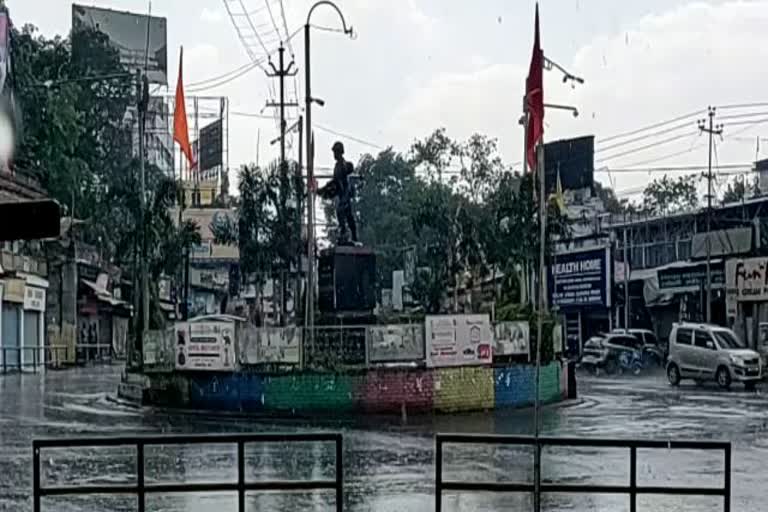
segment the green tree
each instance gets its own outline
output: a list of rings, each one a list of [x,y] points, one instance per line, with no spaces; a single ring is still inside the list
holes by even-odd
[[[611,187],[605,186],[596,180],[593,186],[595,193],[602,203],[607,212],[613,214],[623,214],[626,210],[626,205],[624,201],[620,201]]]
[[[239,198],[235,220],[211,227],[215,238],[218,243],[235,245],[239,246],[241,271],[246,282],[255,284],[259,291],[268,278],[277,278],[284,291],[281,295],[284,299],[281,310],[285,311],[285,303],[290,294],[286,277],[292,268],[297,270],[300,255],[303,251],[300,234],[295,228],[298,212],[297,192],[304,189],[295,185],[295,163],[289,163],[286,173],[280,172],[280,165],[274,162],[264,169],[248,164],[240,169]],[[285,322],[285,314],[280,317]]]
[[[722,202],[726,203],[738,202],[760,195],[757,177],[754,179],[748,182],[746,177],[737,177],[727,183],[727,186],[722,198]]]
[[[698,205],[698,196],[696,186],[699,176],[695,175],[683,176],[676,179],[670,179],[666,174],[661,178],[653,181],[647,185],[643,193],[642,209],[646,212],[653,215],[665,215],[695,209]]]

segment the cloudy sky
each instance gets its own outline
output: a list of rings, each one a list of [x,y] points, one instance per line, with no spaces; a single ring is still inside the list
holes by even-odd
[[[541,0],[542,45],[547,56],[586,81],[573,89],[556,70],[545,73],[545,102],[575,105],[581,114],[577,119],[565,112],[547,111],[545,133],[546,140],[589,134],[597,136],[596,168],[613,168],[614,173],[598,172],[595,177],[622,192],[636,190],[657,174],[622,172],[630,167],[706,165],[706,137],[697,135],[696,120],[700,113],[619,140],[610,137],[707,109],[708,105],[731,106],[717,110],[724,126],[723,140],[717,140],[717,165],[745,165],[755,159],[757,137],[768,136],[768,49],[763,34],[768,22],[768,1],[640,0],[634,3],[611,0]],[[337,0],[357,36],[353,41],[337,32],[312,31],[312,86],[314,95],[325,100],[325,107],[312,109],[316,124],[366,142],[343,138],[351,158],[389,146],[405,151],[412,141],[443,125],[452,137],[462,139],[477,131],[497,138],[505,162],[515,165],[522,158],[522,131],[518,124],[525,78],[532,46],[534,0]],[[179,46],[185,46],[185,82],[190,84],[226,73],[250,61],[228,12],[248,11],[254,27],[263,34],[275,34],[271,18],[285,37],[280,0],[153,0],[152,14],[168,17],[170,92],[175,85]],[[267,142],[278,134],[273,120],[232,114],[230,124],[230,166],[255,160],[257,133],[261,134],[260,156],[262,161],[276,152]],[[47,35],[67,33],[70,27],[71,3],[65,0],[6,0],[15,23],[34,23]],[[233,112],[258,115],[269,95],[268,80],[257,67],[237,79],[199,94],[229,96]],[[288,34],[304,25],[309,0],[282,0]],[[85,4],[146,13],[147,0],[83,0]],[[331,164],[330,146],[338,136],[317,129],[317,165]],[[325,7],[313,14],[312,24],[338,28],[338,18]],[[300,31],[291,41],[303,83],[303,36]],[[239,27],[247,34],[248,20],[235,16]],[[750,108],[732,106],[767,102]]]

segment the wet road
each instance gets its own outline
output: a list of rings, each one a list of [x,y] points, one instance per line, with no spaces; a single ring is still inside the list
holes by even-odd
[[[415,420],[405,426],[395,423],[364,424],[347,420],[312,424],[290,421],[275,423],[202,414],[189,415],[137,410],[112,402],[120,372],[118,368],[94,368],[35,375],[0,375],[0,511],[31,511],[31,440],[36,437],[124,434],[341,430],[344,436],[346,510],[414,512],[434,509],[433,432],[529,434],[533,425],[528,411]],[[543,433],[562,436],[635,437],[658,439],[719,439],[733,441],[733,511],[760,511],[768,498],[768,435],[768,393],[722,392],[713,387],[669,387],[662,377],[592,378],[580,376],[580,403],[548,408],[543,414]],[[235,449],[225,446],[147,448],[147,478],[159,482],[235,480],[236,468]],[[129,482],[135,472],[131,452],[126,449],[78,450],[54,450],[43,454],[44,484]],[[626,450],[546,449],[543,458],[544,477],[570,483],[627,484],[629,476]],[[638,483],[648,485],[722,485],[722,457],[710,453],[638,451]],[[249,478],[331,478],[333,447],[324,445],[266,446],[249,447],[246,455]],[[446,477],[452,479],[529,480],[532,473],[530,452],[522,449],[469,446],[445,448]],[[321,492],[303,495],[266,494],[248,497],[249,511],[332,510],[333,494]],[[167,512],[222,512],[236,509],[236,497],[222,494],[206,496],[149,497],[147,510]],[[531,510],[529,496],[464,494],[444,496],[444,511]],[[570,496],[556,495],[545,498],[545,511],[628,511],[626,496]],[[134,498],[101,498],[43,500],[44,510],[89,512],[135,510]],[[637,510],[694,511],[722,510],[721,499],[642,497]]]

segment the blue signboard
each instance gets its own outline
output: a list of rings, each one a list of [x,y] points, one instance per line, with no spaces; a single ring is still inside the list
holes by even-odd
[[[611,279],[609,250],[604,247],[555,255],[553,264],[549,268],[548,278],[549,304],[564,309],[569,309],[589,307],[610,307],[610,294]]]

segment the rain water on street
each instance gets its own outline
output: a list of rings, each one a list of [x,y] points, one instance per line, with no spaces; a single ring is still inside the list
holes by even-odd
[[[149,409],[139,410],[113,400],[121,372],[117,367],[82,369],[33,375],[7,375],[0,378],[0,511],[31,511],[32,438],[140,434],[278,431],[283,432],[341,431],[344,436],[345,510],[415,512],[434,508],[434,432],[529,434],[533,430],[529,411],[519,411],[409,419],[404,426],[400,420],[282,421],[247,418],[211,413],[172,413]],[[726,393],[709,386],[671,388],[661,376],[602,378],[580,376],[580,400],[545,409],[543,418],[545,435],[665,439],[728,440],[733,443],[733,511],[757,511],[765,500],[765,459],[768,454],[768,397],[735,389]],[[236,459],[234,446],[147,447],[146,464],[147,480],[159,482],[235,481]],[[132,452],[127,449],[53,450],[42,453],[43,484],[130,483],[136,470]],[[246,461],[250,479],[314,479],[333,477],[333,447],[322,445],[248,446]],[[524,448],[456,446],[445,449],[446,478],[466,480],[531,481],[531,452]],[[543,458],[543,478],[562,482],[625,485],[629,477],[627,450],[546,449]],[[722,485],[722,454],[638,450],[638,483],[642,485],[697,485],[715,487]],[[160,512],[222,512],[236,509],[236,497],[224,494],[149,497],[147,509]],[[330,491],[295,495],[272,493],[248,496],[248,510],[331,510],[334,500]],[[530,510],[530,497],[516,495],[446,494],[444,510]],[[101,496],[43,500],[44,510],[69,511],[135,510],[135,498]],[[546,496],[544,510],[629,510],[626,496],[570,496]],[[722,510],[722,500],[655,496],[639,498],[639,510],[695,511]]]

